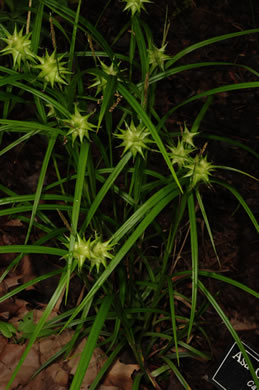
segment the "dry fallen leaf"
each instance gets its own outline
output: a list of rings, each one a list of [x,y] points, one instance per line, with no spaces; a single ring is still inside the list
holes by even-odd
[[[29,380],[34,373],[45,361],[59,350],[71,339],[73,333],[68,331],[67,331],[60,335],[53,335],[47,338],[38,340],[32,347],[26,358],[21,370],[18,373],[13,384],[13,388],[16,388],[18,385],[23,386],[31,386]],[[20,345],[6,342],[4,338],[0,338],[0,390],[4,390],[10,378],[24,351],[26,345]],[[63,361],[61,358],[60,362],[53,364],[43,371],[45,380],[45,382],[48,375],[48,381],[53,384],[53,390],[58,388],[59,385],[63,385],[68,382],[69,374],[63,366]],[[34,389],[40,390],[37,384],[37,387],[32,387]],[[49,390],[49,387],[42,387],[42,390],[47,388]],[[39,383],[41,379],[38,379]],[[30,387],[25,387],[29,389]]]
[[[111,385],[119,387],[120,390],[131,390],[133,384],[132,375],[134,372],[139,370],[139,366],[136,364],[126,364],[122,363],[118,360],[117,360],[112,367],[108,373],[103,383],[105,385]]]
[[[257,325],[255,321],[252,322],[246,319],[242,319],[241,322],[238,318],[234,318],[230,320],[231,324],[236,331],[243,331],[256,330],[258,326]]]
[[[4,226],[9,227],[22,227],[23,225],[24,224],[20,221],[22,220],[16,219],[11,219],[4,223]]]
[[[64,370],[58,363],[55,363],[45,369],[25,386],[21,390],[47,390],[45,389],[52,390],[67,390],[69,381],[69,373]]]
[[[87,339],[83,339],[67,360],[60,359],[46,368],[36,377],[31,379],[32,375],[51,357],[70,341],[73,335],[73,331],[67,330],[60,334],[42,338],[35,342],[25,360],[12,385],[13,390],[19,386],[19,390],[67,390],[69,386],[69,382],[70,376],[75,374],[80,358]],[[5,390],[7,384],[25,349],[26,345],[15,344],[0,336],[0,390]],[[131,377],[134,371],[139,370],[139,366],[134,364],[123,364],[118,359],[107,373],[103,384],[99,386],[98,390],[131,390],[133,382]],[[105,354],[100,348],[96,348],[94,352],[87,370],[80,390],[87,390],[97,375],[107,358]],[[23,318],[26,311],[26,301],[20,302],[21,310],[16,300],[16,308],[18,316],[12,319],[17,325],[20,319]],[[43,310],[35,310],[33,314],[35,324],[42,317]]]
[[[0,390],[4,390],[11,376],[11,375],[23,353],[26,345],[20,345],[9,343],[4,346],[1,352],[0,357]],[[22,368],[13,383],[13,388],[15,388],[19,385],[23,385],[26,384],[33,373],[39,366],[39,357],[36,345],[35,344],[26,358]]]
[[[83,381],[82,386],[89,386],[93,381],[96,377],[103,364],[104,364],[107,359],[106,355],[104,353],[101,349],[97,348],[94,351],[87,370]],[[82,340],[73,353],[71,357],[70,357],[67,362],[67,366],[71,369],[70,370],[71,375],[74,375],[76,371],[77,366],[79,362],[81,354],[84,348],[86,341],[87,340]]]

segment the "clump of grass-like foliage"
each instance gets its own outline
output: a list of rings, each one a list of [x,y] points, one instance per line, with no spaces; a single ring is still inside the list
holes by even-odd
[[[47,0],[32,0],[32,8],[20,8],[20,16],[15,24],[10,21],[0,24],[1,50],[0,83],[2,96],[0,127],[1,140],[14,133],[13,141],[0,151],[0,157],[23,143],[33,142],[35,136],[45,137],[46,146],[35,193],[31,194],[16,193],[1,184],[0,215],[21,220],[28,227],[24,245],[8,245],[0,248],[0,253],[18,253],[1,277],[1,282],[19,262],[24,254],[42,254],[60,258],[58,269],[21,285],[0,298],[0,302],[41,281],[59,274],[59,282],[40,320],[29,337],[28,344],[9,382],[9,389],[33,344],[43,329],[51,329],[55,332],[71,327],[75,329],[74,344],[87,336],[87,342],[70,388],[79,389],[100,334],[109,363],[102,369],[89,389],[94,390],[123,348],[130,347],[140,368],[134,379],[134,390],[146,381],[154,385],[173,371],[185,390],[191,387],[181,374],[180,360],[182,356],[203,359],[210,359],[210,351],[202,351],[193,346],[197,334],[206,340],[206,329],[200,320],[204,310],[198,303],[198,295],[203,296],[214,308],[238,344],[251,370],[252,366],[235,330],[206,285],[206,278],[213,278],[232,285],[258,297],[257,293],[248,287],[216,272],[199,270],[199,244],[197,228],[197,209],[201,212],[216,256],[214,240],[200,188],[208,192],[213,185],[215,192],[221,186],[230,191],[244,209],[257,232],[259,227],[254,215],[237,189],[217,178],[217,171],[231,170],[237,174],[251,176],[232,167],[219,166],[210,161],[209,145],[202,150],[196,146],[200,135],[200,126],[214,94],[239,89],[259,87],[259,82],[247,82],[219,87],[188,98],[173,108],[162,118],[156,110],[157,89],[161,81],[185,71],[203,67],[235,66],[229,63],[213,62],[177,65],[178,61],[187,54],[202,47],[258,31],[251,30],[214,37],[191,46],[172,56],[167,51],[167,21],[160,44],[153,39],[152,28],[142,21],[142,12],[148,9],[150,1],[146,0],[115,2],[128,16],[128,22],[113,40],[115,44],[128,29],[130,33],[129,48],[121,53],[82,14],[80,0],[74,8],[65,1]],[[192,266],[178,274],[174,270],[174,253],[177,235],[182,223],[189,223],[189,237]],[[87,292],[76,307],[58,315],[54,322],[48,318],[64,290],[64,301],[68,301],[71,293],[70,280],[75,273],[82,280]],[[180,129],[166,127],[167,120],[181,107],[202,98],[199,114],[193,118],[193,124]],[[169,215],[169,226],[163,230],[157,222],[157,218],[165,209]],[[186,316],[179,315],[175,298],[179,296],[188,309]],[[44,184],[49,169],[56,173],[56,179],[52,183]],[[22,106],[25,110],[22,121],[15,119],[15,114]],[[40,230],[40,238],[34,242],[31,235],[32,229]],[[70,343],[63,352],[68,355],[74,346]],[[65,224],[53,216],[58,210]],[[151,371],[146,368],[152,363],[158,368]],[[253,69],[245,67],[248,72],[258,75]],[[191,282],[192,290],[182,288]],[[155,242],[154,257],[148,248],[152,248]],[[26,106],[31,108],[26,118]]]

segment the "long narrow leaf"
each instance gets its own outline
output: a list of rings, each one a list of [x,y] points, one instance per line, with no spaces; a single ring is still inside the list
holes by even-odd
[[[172,60],[171,60],[166,63],[166,67],[169,67],[181,58],[187,54],[188,54],[202,47],[206,46],[225,40],[232,38],[234,38],[248,34],[259,33],[259,29],[249,29],[251,30],[247,30],[239,32],[227,34],[222,35],[211,38],[192,45],[187,47],[188,48],[184,49],[174,56]]]
[[[37,54],[37,53],[39,46],[40,38],[42,30],[42,23],[44,11],[44,6],[41,1],[40,3],[39,1],[35,14],[35,20],[33,26],[31,42],[31,46],[34,53]]]
[[[239,67],[244,69],[248,71],[258,77],[259,73],[250,67],[241,64],[224,62],[202,62],[198,63],[194,63],[183,65],[166,70],[155,75],[150,77],[149,81],[149,85],[151,85],[171,76],[185,71],[202,68],[205,67],[218,67],[222,66],[235,67]],[[143,87],[144,83],[145,82],[141,82],[137,84],[138,88]]]
[[[144,218],[147,213],[159,202],[160,202],[162,198],[167,196],[171,193],[173,199],[179,195],[179,190],[175,190],[175,185],[170,184],[158,191],[147,200],[143,205],[139,207],[133,215],[127,219],[123,225],[114,233],[112,243],[116,243],[120,241],[140,220]]]
[[[113,170],[110,175],[107,179],[98,193],[90,208],[85,221],[82,227],[83,232],[87,227],[91,221],[97,209],[107,192],[113,184],[116,179],[123,169],[131,157],[132,156],[131,152],[128,152],[119,162],[118,164]]]
[[[185,105],[202,98],[216,94],[225,92],[239,90],[253,88],[258,88],[259,86],[259,81],[254,81],[256,82],[247,82],[234,84],[230,84],[223,86],[215,88],[209,90],[195,95],[185,100],[179,104],[175,106],[170,110],[164,116],[159,123],[158,130],[163,126],[168,118],[177,110]]]
[[[74,54],[75,49],[75,45],[78,27],[78,23],[80,14],[81,2],[83,0],[79,0],[78,3],[74,21],[73,26],[73,31],[71,40],[70,45],[69,57],[68,66],[69,71],[72,71]]]
[[[181,384],[184,388],[186,390],[191,390],[191,388],[186,381],[180,372],[175,365],[171,360],[164,356],[162,356],[162,359],[166,362],[168,366],[174,373]]]
[[[41,92],[41,91],[24,84],[19,82],[15,82],[11,84],[19,89],[24,90],[30,93],[35,96],[37,96],[41,99],[47,103],[51,105],[58,111],[68,118],[70,117],[70,113],[62,104],[45,93]]]
[[[220,136],[212,134],[209,134],[205,132],[205,133],[200,134],[199,136],[202,137],[206,139],[210,139],[218,141],[229,144],[233,146],[236,146],[248,152],[252,155],[259,159],[259,154],[253,149],[243,143],[231,138]]]
[[[252,179],[256,181],[259,181],[259,179],[246,172],[233,167],[217,165],[215,165],[214,168],[216,169],[220,169],[232,171],[238,173],[239,173]]]
[[[193,193],[191,193],[188,198],[188,207],[190,227],[191,248],[192,262],[192,301],[190,318],[187,337],[189,340],[195,316],[197,301],[197,293],[198,287],[197,289],[198,275],[198,239],[197,232],[196,219],[194,199]]]
[[[31,212],[32,208],[32,205],[26,206],[28,205],[23,205],[25,206],[19,206],[12,208],[4,209],[0,211],[0,216],[8,215],[19,214],[27,212]],[[52,210],[57,211],[57,207],[60,210],[65,211],[71,211],[72,207],[73,206],[69,205],[60,204],[57,206],[57,204],[39,204],[38,208],[38,212],[40,210]],[[80,211],[86,213],[88,209],[83,208],[82,207]]]
[[[175,309],[174,294],[173,285],[170,277],[168,277],[168,288],[170,305],[171,315],[172,326],[174,339],[175,350],[177,358],[178,366],[180,366],[179,354],[178,347],[177,328],[176,322]]]
[[[200,111],[196,117],[193,123],[191,130],[192,133],[198,132],[198,130],[200,126],[201,122],[203,119],[209,107],[212,102],[213,98],[213,96],[210,96],[205,102],[202,107]]]
[[[32,194],[30,195],[20,195],[12,196],[0,199],[0,206],[6,205],[8,204],[21,203],[34,201],[35,195],[36,194]],[[54,200],[58,202],[64,201],[73,203],[73,198],[70,196],[65,195],[47,194],[42,194],[41,197],[42,200]]]
[[[220,262],[215,245],[213,235],[210,226],[205,209],[200,193],[198,189],[196,191],[196,197],[198,201],[201,212],[207,229],[212,246],[217,259],[219,264],[220,264]]]
[[[45,179],[46,173],[48,166],[52,153],[56,141],[56,137],[52,136],[49,140],[47,149],[45,154],[40,173],[35,194],[32,210],[31,214],[30,221],[25,239],[25,245],[27,244],[30,236],[31,231],[36,214],[39,203]]]
[[[21,253],[19,252],[25,253],[46,254],[54,255],[62,257],[63,256],[67,253],[67,251],[63,249],[56,248],[43,246],[31,245],[8,245],[4,246],[0,246],[0,253]]]
[[[91,31],[90,32],[91,36],[93,36],[112,60],[114,58],[114,54],[110,46],[107,42],[95,27],[87,20],[81,15],[80,14],[79,20],[79,24],[78,28],[85,32]],[[70,8],[65,6],[58,1],[52,0],[42,0],[40,1],[51,9],[57,14],[61,16],[66,20],[67,20],[72,24],[73,24],[76,17],[75,15],[75,11]]]
[[[39,130],[34,130],[25,134],[14,141],[8,145],[0,151],[0,157],[15,147],[31,137],[39,133]]]
[[[72,211],[72,216],[71,225],[72,231],[70,235],[69,244],[69,252],[67,260],[67,273],[66,298],[67,300],[71,272],[72,266],[74,245],[77,232],[78,221],[79,217],[82,196],[83,186],[85,178],[85,173],[88,156],[89,147],[89,143],[86,139],[81,145],[78,163],[77,168],[77,176],[75,190],[74,195],[74,199]]]
[[[222,282],[230,284],[252,295],[258,299],[259,297],[259,293],[245,285],[239,282],[221,274],[216,272],[210,271],[199,270],[198,275],[206,277],[213,278]],[[181,272],[175,273],[173,279],[177,280],[179,279],[183,279],[190,276],[193,272],[189,270],[185,271]]]
[[[258,233],[259,233],[259,225],[254,215],[249,207],[243,198],[237,190],[232,186],[231,185],[219,180],[213,179],[212,178],[211,182],[222,186],[229,190],[236,198],[244,209],[249,217],[254,226]]]
[[[148,68],[148,62],[147,49],[145,41],[140,25],[138,16],[134,16],[132,19],[132,25],[133,29],[132,33],[134,34],[138,48],[138,52],[139,52],[141,66],[142,72],[142,79],[144,82]]]
[[[100,383],[101,380],[104,375],[114,362],[115,359],[118,355],[121,350],[125,345],[125,344],[126,343],[122,342],[118,344],[117,344],[113,351],[106,361],[100,369],[97,375],[92,383],[89,388],[89,390],[95,390]]]
[[[9,126],[10,127],[6,127],[6,130],[16,132],[22,132],[39,131],[47,133],[47,134],[50,133],[51,135],[56,134],[63,134],[63,132],[59,131],[61,130],[56,128],[49,125],[34,121],[29,121],[21,120],[23,121],[18,120],[4,119],[0,118],[0,124],[5,124]]]
[[[59,270],[53,271],[49,273],[42,275],[38,277],[23,284],[12,290],[6,294],[0,297],[0,303],[14,296],[27,288],[32,286],[42,281],[57,275],[61,273],[62,271],[60,268]]]
[[[116,86],[116,77],[112,76],[109,76],[107,80],[107,84],[106,84],[103,96],[101,108],[98,116],[97,133],[101,125],[103,118],[105,114],[109,109],[109,104],[110,106],[111,99],[115,92]]]
[[[97,342],[100,332],[105,321],[111,305],[113,298],[112,296],[105,297],[99,310],[97,314],[90,333],[84,348],[81,354],[80,360],[74,377],[71,385],[69,390],[79,390],[82,383],[87,369],[89,364]]]

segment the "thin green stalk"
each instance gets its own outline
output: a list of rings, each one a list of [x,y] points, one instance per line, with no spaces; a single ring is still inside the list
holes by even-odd
[[[113,298],[112,296],[106,296],[103,301],[99,310],[97,314],[86,343],[84,348],[81,354],[80,360],[70,388],[70,390],[79,390],[82,383],[93,353],[96,346],[99,335],[105,321],[107,317]]]
[[[78,222],[79,216],[83,190],[83,186],[84,184],[86,167],[88,156],[89,147],[89,143],[86,139],[81,145],[80,152],[77,169],[77,176],[75,188],[73,206],[72,210],[71,225],[72,232],[71,232],[69,240],[69,250],[67,260],[67,271],[66,294],[66,301],[68,296],[70,278],[72,266],[74,246],[77,232]]]
[[[76,39],[78,27],[78,25],[80,13],[81,4],[82,0],[78,0],[77,8],[73,25],[73,29],[72,36],[70,44],[69,58],[68,63],[68,70],[71,71],[72,71],[73,63],[75,48]]]
[[[190,319],[188,329],[187,339],[189,340],[191,333],[195,317],[197,302],[197,293],[198,285],[197,287],[198,279],[198,237],[197,232],[196,219],[194,199],[193,193],[190,193],[187,203],[188,203],[189,218],[190,224],[191,251],[192,261],[192,301]]]
[[[124,168],[132,156],[131,151],[124,155],[124,156],[113,170],[96,196],[89,210],[86,218],[84,222],[81,230],[85,231],[87,227],[91,221],[95,213],[104,197],[110,188],[113,184],[115,180]]]
[[[24,243],[25,245],[28,243],[30,236],[31,231],[36,214],[37,210],[39,204],[46,175],[46,173],[49,163],[56,141],[56,136],[53,136],[49,138],[48,146],[45,154],[40,173],[34,198],[34,201],[31,214],[29,226],[27,232]]]
[[[168,277],[168,288],[170,305],[171,315],[172,326],[173,332],[174,342],[177,359],[178,366],[180,366],[179,354],[178,345],[177,329],[175,311],[174,292],[173,285],[170,277]]]

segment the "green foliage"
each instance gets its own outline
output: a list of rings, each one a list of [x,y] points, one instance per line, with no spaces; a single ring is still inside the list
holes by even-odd
[[[29,342],[8,384],[10,388],[36,338],[68,328],[74,328],[73,342],[52,359],[65,352],[71,353],[74,344],[84,338],[88,338],[70,389],[79,389],[96,345],[102,340],[102,346],[108,358],[90,388],[95,390],[123,347],[130,347],[141,370],[134,379],[133,388],[138,390],[143,383],[155,384],[173,372],[185,389],[191,388],[181,373],[180,361],[184,357],[210,360],[210,351],[200,351],[194,341],[197,336],[210,340],[202,317],[210,303],[242,349],[240,339],[215,299],[200,279],[211,278],[235,286],[258,298],[257,292],[219,273],[199,270],[199,236],[198,209],[203,219],[216,257],[220,264],[203,194],[213,186],[216,190],[221,187],[229,191],[243,208],[258,233],[259,225],[252,211],[237,189],[217,177],[218,171],[231,171],[257,180],[247,173],[232,167],[215,165],[210,161],[209,144],[206,152],[197,146],[201,136],[210,143],[219,136],[201,131],[200,125],[212,101],[212,96],[220,92],[259,87],[258,80],[217,87],[186,99],[163,115],[157,110],[157,92],[160,82],[180,73],[205,67],[235,66],[225,62],[207,62],[175,66],[176,62],[194,50],[247,34],[258,33],[257,29],[218,36],[189,46],[173,56],[166,52],[166,22],[162,42],[155,44],[151,28],[141,20],[141,13],[150,6],[151,1],[124,1],[124,10],[131,12],[127,26],[130,32],[129,47],[121,53],[115,50],[113,45],[126,31],[124,26],[112,43],[107,41],[97,28],[86,20],[81,9],[81,1],[71,2],[51,0],[38,0],[31,10],[32,25],[28,24],[26,5],[19,7],[19,23],[12,25],[4,19],[0,29],[2,44],[0,74],[0,97],[2,104],[0,131],[3,146],[0,152],[0,158],[18,147],[25,147],[37,137],[44,139],[43,158],[35,192],[31,194],[18,193],[1,184],[0,215],[18,219],[26,226],[27,233],[23,244],[0,246],[0,253],[17,253],[16,257],[1,276],[2,282],[25,254],[38,254],[38,261],[42,262],[41,253],[54,260],[58,257],[58,269],[20,285],[0,298],[1,303],[31,286],[54,276],[61,276],[55,290],[39,322],[35,325],[31,311],[27,314],[18,329]],[[207,98],[200,105],[200,111],[189,128],[184,123],[184,130],[167,128],[166,121],[174,116],[175,111],[200,98]],[[47,320],[65,289],[64,303],[68,303],[72,293],[69,280],[75,275],[87,292],[77,306],[58,314],[53,320]],[[191,266],[181,273],[175,271],[175,253],[181,228],[187,226]],[[6,337],[11,337],[17,330],[11,325],[1,321],[0,332]],[[220,141],[243,148],[257,158],[257,152],[225,136]],[[168,216],[168,227],[160,226],[158,218],[164,211]],[[177,298],[187,307],[185,317],[178,312]],[[242,65],[234,65],[242,68],[258,77],[257,71]],[[14,3],[10,0],[5,4],[11,12],[15,12]],[[22,119],[16,119],[16,111],[23,110]],[[12,59],[12,67],[5,66],[10,55]],[[39,232],[37,241],[31,234],[33,230]],[[50,26],[46,22],[52,14]],[[199,298],[207,299],[201,305]],[[148,365],[156,367],[151,372]],[[13,42],[14,35],[19,44]]]
[[[2,321],[0,321],[0,332],[3,336],[7,338],[11,338],[12,336],[16,334],[16,329],[12,324]]]
[[[21,320],[18,327],[18,331],[23,333],[24,337],[25,337],[34,332],[35,326],[33,318],[33,312],[31,311],[24,316],[23,320]]]

